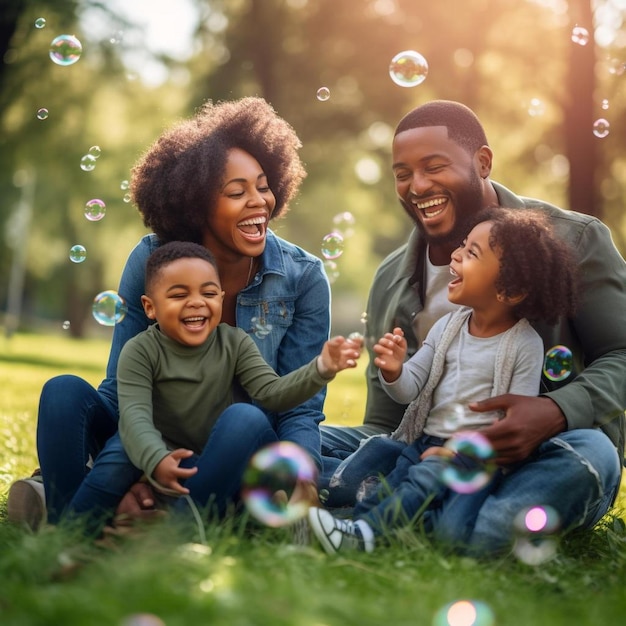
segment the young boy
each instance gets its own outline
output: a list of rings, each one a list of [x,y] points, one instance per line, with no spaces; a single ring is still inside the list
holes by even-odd
[[[380,339],[374,348],[380,380],[387,393],[397,402],[409,405],[398,428],[390,437],[374,436],[368,440],[338,468],[334,478],[339,482],[349,474],[352,481],[376,475],[378,469],[396,460],[395,467],[383,484],[357,504],[354,511],[355,522],[335,519],[327,510],[311,507],[308,521],[327,553],[347,548],[374,549],[375,538],[397,526],[407,524],[427,507],[435,508],[447,489],[440,479],[443,467],[449,457],[461,467],[469,460],[441,446],[458,431],[477,431],[499,418],[498,412],[466,413],[454,424],[447,418],[457,405],[475,407],[474,403],[485,398],[506,393],[535,396],[539,392],[544,350],[542,341],[528,320],[554,324],[560,316],[572,314],[577,302],[576,268],[570,248],[555,237],[541,213],[532,211],[516,211],[499,208],[482,212],[466,239],[451,255],[448,300],[462,307],[435,323],[418,352],[405,363],[407,344],[401,329],[397,328]],[[488,491],[486,486],[468,507],[468,527],[472,521],[472,510]]]
[[[251,404],[233,402],[235,382],[255,401],[269,410],[281,411],[296,406],[316,393],[344,368],[355,367],[359,352],[355,344],[339,336],[326,341],[321,354],[308,364],[281,378],[265,361],[252,340],[242,329],[220,323],[224,295],[214,259],[209,251],[201,245],[185,242],[170,242],[159,247],[150,257],[146,266],[145,293],[142,302],[147,317],[156,323],[126,343],[120,355],[118,366],[118,391],[120,411],[119,432],[109,440],[70,503],[70,515],[87,514],[93,531],[111,516],[123,495],[144,474],[156,489],[168,495],[190,495],[198,507],[205,507],[211,501],[222,515],[228,503],[237,499],[243,473],[252,454],[261,447],[278,440],[274,429],[261,409]]]

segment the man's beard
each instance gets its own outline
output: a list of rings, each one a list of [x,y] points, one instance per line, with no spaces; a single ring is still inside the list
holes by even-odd
[[[484,208],[482,186],[481,180],[476,171],[472,169],[471,177],[467,185],[454,196],[455,214],[455,220],[452,229],[445,234],[433,235],[427,232],[421,220],[415,216],[412,211],[408,211],[403,201],[403,205],[415,223],[421,234],[429,245],[440,246],[451,245],[455,248],[460,245],[469,233],[474,223],[475,215]]]

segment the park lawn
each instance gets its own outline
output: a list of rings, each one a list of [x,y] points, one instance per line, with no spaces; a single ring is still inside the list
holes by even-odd
[[[168,520],[144,528],[131,537],[115,539],[103,546],[84,539],[76,529],[57,527],[34,534],[6,523],[6,492],[12,480],[29,474],[36,465],[35,430],[38,397],[44,381],[59,373],[74,373],[97,385],[103,375],[108,348],[108,340],[74,340],[62,335],[21,334],[0,340],[0,584],[0,625],[41,625],[172,626],[192,624],[340,626],[368,624],[470,626],[564,625],[591,626],[623,622],[626,612],[626,534],[622,519],[608,515],[593,533],[564,538],[554,559],[533,567],[510,556],[482,561],[450,554],[429,545],[419,532],[398,534],[389,546],[368,554],[329,557],[316,546],[292,546],[288,529],[269,529],[241,516],[219,524],[208,522],[202,530],[194,527],[183,528]],[[326,407],[330,424],[356,424],[362,419],[365,396],[362,361],[356,370],[341,373],[329,387]],[[457,618],[444,619],[439,613],[449,604],[465,601],[475,604],[456,604]],[[478,609],[473,622],[466,612]],[[623,498],[616,513],[622,513]]]

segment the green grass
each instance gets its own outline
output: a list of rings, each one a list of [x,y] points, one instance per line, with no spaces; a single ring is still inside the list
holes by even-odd
[[[415,626],[447,623],[432,621],[445,604],[464,599],[484,601],[493,614],[494,621],[474,621],[472,626],[570,625],[585,626],[622,623],[626,614],[626,534],[622,520],[608,515],[594,532],[570,537],[561,542],[556,559],[534,568],[510,557],[483,561],[451,555],[429,545],[418,532],[400,534],[389,547],[372,553],[329,558],[319,548],[291,546],[287,530],[265,528],[242,517],[206,526],[206,545],[202,544],[195,528],[181,528],[167,521],[154,524],[132,538],[120,538],[105,547],[87,541],[73,528],[47,528],[35,535],[0,520],[0,625],[141,626],[204,624],[244,626],[281,625],[325,626],[385,624]],[[38,395],[45,380],[59,373],[77,373],[97,385],[103,374],[108,347],[106,340],[74,341],[62,336],[17,335],[0,343],[0,514],[4,515],[6,491],[13,479],[28,475],[37,464],[34,440]],[[329,387],[327,409],[332,423],[358,423],[362,415],[365,393],[361,364],[356,371],[344,372]],[[142,613],[158,616],[163,622],[128,621],[129,616]],[[467,619],[448,626],[471,625]]]

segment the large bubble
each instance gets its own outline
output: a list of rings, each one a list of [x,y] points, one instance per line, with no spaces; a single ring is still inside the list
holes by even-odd
[[[94,299],[92,306],[92,313],[95,320],[100,324],[104,326],[113,326],[123,320],[128,310],[125,300],[114,290],[107,290],[98,294]]]
[[[104,218],[106,211],[106,205],[104,201],[100,199],[90,199],[86,204],[84,210],[84,214],[87,220],[92,221],[98,221]]]
[[[297,493],[297,485],[304,483],[314,484],[317,477],[316,466],[306,451],[292,442],[282,441],[265,447],[254,455],[244,474],[241,495],[247,509],[256,519],[271,527],[279,527],[291,524],[305,516],[311,503],[305,496]]]
[[[455,492],[463,494],[474,493],[486,485],[490,480],[495,470],[495,466],[492,461],[494,454],[493,448],[485,436],[476,431],[462,431],[454,435],[447,440],[444,447],[455,453],[447,461],[441,475],[442,482]]]
[[[394,56],[390,62],[389,71],[390,76],[394,83],[402,87],[413,87],[422,83],[426,78],[428,71],[428,64],[425,58],[418,52],[411,50],[407,50],[399,53]]]
[[[339,233],[333,231],[323,237],[322,241],[321,250],[322,254],[325,259],[336,259],[343,253],[344,245],[344,237]]]
[[[63,34],[57,37],[50,43],[49,55],[52,61],[58,65],[67,66],[74,64],[79,60],[82,53],[82,44],[75,36]]]
[[[545,354],[543,370],[544,375],[550,380],[555,382],[559,382],[567,378],[571,374],[573,365],[573,358],[571,350],[565,346],[561,345],[556,345],[549,349]]]

